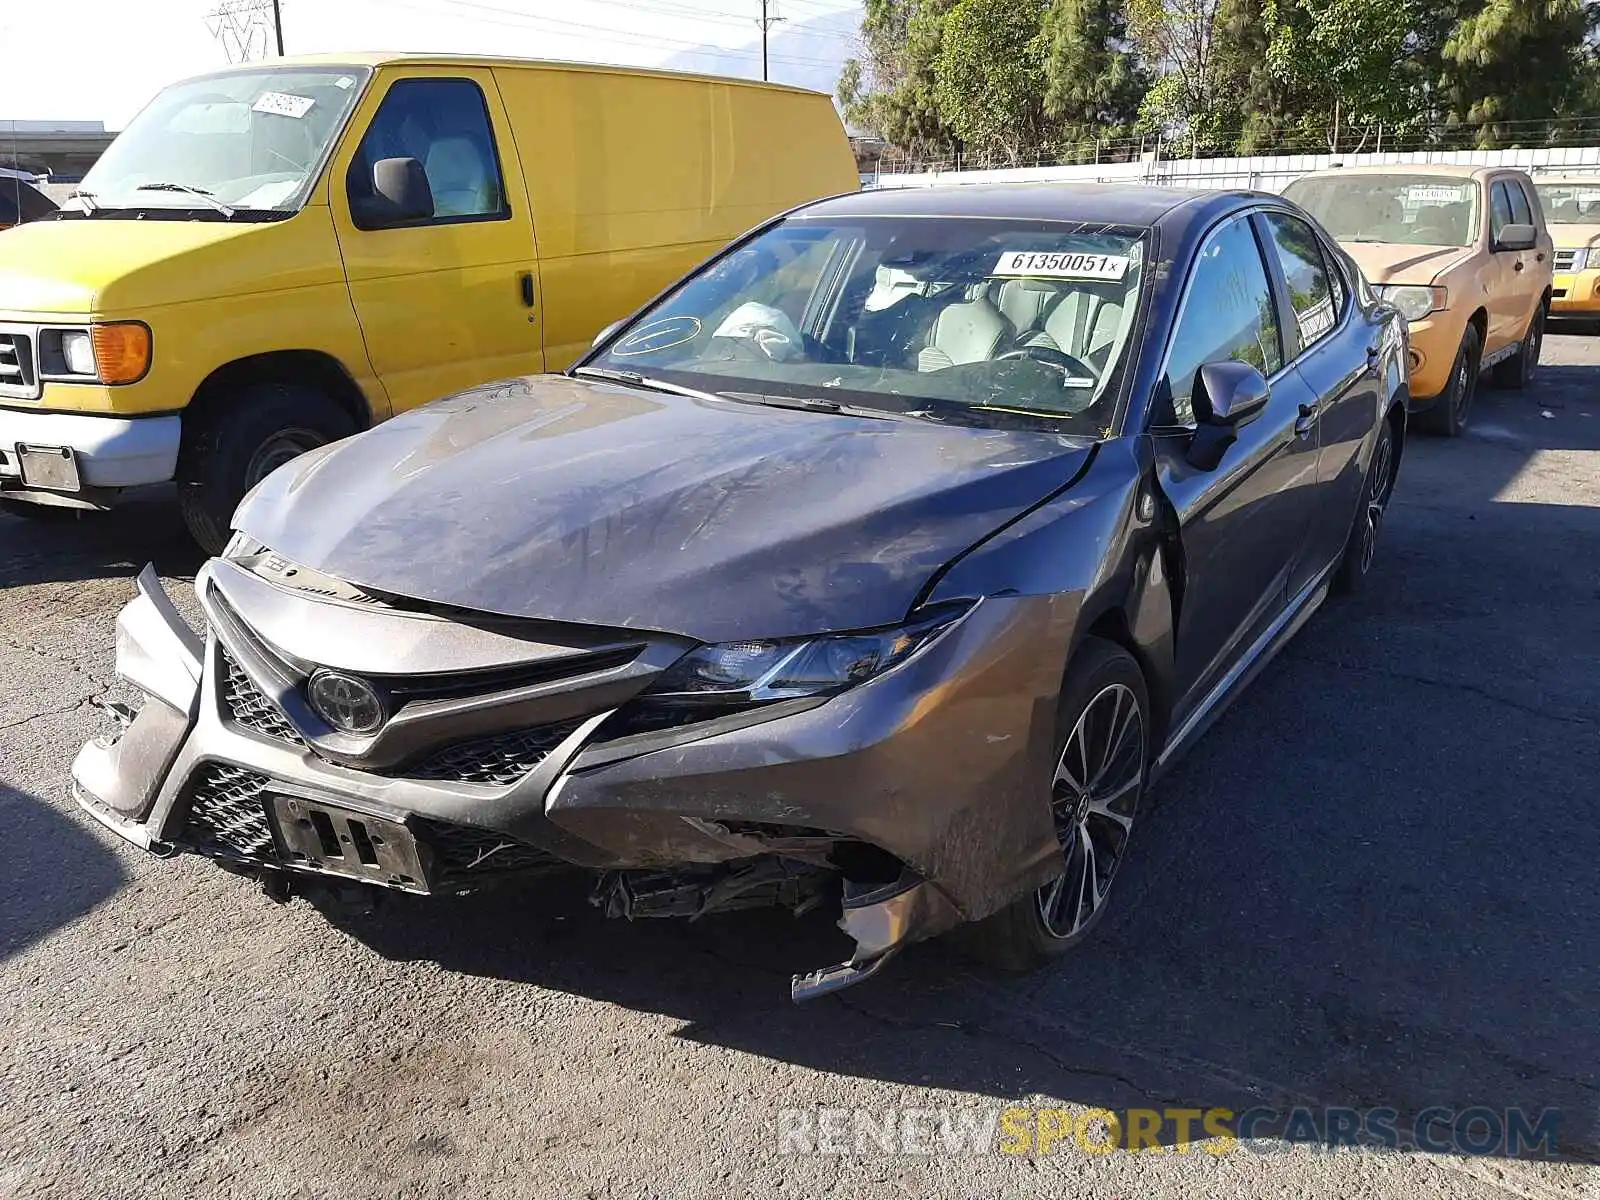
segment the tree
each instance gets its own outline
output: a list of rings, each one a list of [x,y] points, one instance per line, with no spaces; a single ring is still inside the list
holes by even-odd
[[[944,18],[956,0],[866,0],[862,26],[863,58],[853,58],[845,62],[837,91],[847,121],[914,155],[948,153],[958,147],[957,134],[941,120],[935,96],[936,66],[942,43]]]
[[[1522,123],[1543,121],[1576,111],[1591,95],[1594,67],[1587,40],[1593,29],[1593,15],[1582,0],[1489,0],[1462,17],[1443,47],[1440,92],[1448,120],[1475,126],[1476,144],[1481,148],[1529,144],[1537,130]]]
[[[940,120],[957,132],[972,152],[1000,155],[1015,164],[1039,156],[1051,141],[1045,115],[1046,74],[1040,34],[1046,0],[959,0],[944,18],[934,94]]]
[[[1187,139],[1196,147],[1217,147],[1221,140],[1223,115],[1218,106],[1217,37],[1221,0],[1128,0],[1129,35],[1143,58],[1160,72],[1140,105],[1141,126]]]
[[[1148,82],[1128,42],[1127,15],[1123,0],[1052,0],[1044,13],[1039,34],[1045,81],[1044,109],[1053,126],[1051,132],[1062,158],[1081,160],[1092,156],[1101,142],[1126,136],[1135,122]]]

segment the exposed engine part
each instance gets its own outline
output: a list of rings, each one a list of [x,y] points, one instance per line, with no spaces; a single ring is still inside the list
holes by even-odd
[[[712,912],[775,906],[789,908],[798,916],[821,904],[835,875],[829,871],[773,856],[720,864],[656,871],[611,871],[602,876],[591,897],[591,903],[603,909],[607,916],[634,919],[650,917],[686,917],[694,919]]]

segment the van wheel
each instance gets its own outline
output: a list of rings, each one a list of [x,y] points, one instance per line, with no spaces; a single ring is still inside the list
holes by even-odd
[[[1523,390],[1531,382],[1541,354],[1546,318],[1542,304],[1534,315],[1516,354],[1493,367],[1492,378],[1495,386],[1514,390]]]
[[[1114,643],[1090,637],[1068,672],[1059,703],[1049,802],[1062,855],[1063,874],[990,917],[962,930],[962,939],[972,954],[1004,970],[1027,971],[1063,954],[1085,939],[1107,910],[1112,883],[1124,859],[1148,776],[1150,724],[1148,695],[1143,675],[1132,655]]]
[[[205,409],[193,419],[185,416],[178,471],[180,508],[191,537],[209,554],[220,553],[228,538],[234,511],[247,492],[270,473],[301,454],[355,433],[355,423],[335,401],[313,388],[295,384],[266,383],[248,386]]]
[[[1446,387],[1431,407],[1417,416],[1418,425],[1427,431],[1449,437],[1458,437],[1464,432],[1478,385],[1481,359],[1481,344],[1476,327],[1469,324],[1466,329]]]

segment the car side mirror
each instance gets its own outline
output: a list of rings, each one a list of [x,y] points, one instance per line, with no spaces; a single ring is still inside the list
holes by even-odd
[[[1238,430],[1261,414],[1270,398],[1270,390],[1266,380],[1259,370],[1250,364],[1236,361],[1219,361],[1202,365],[1197,373],[1191,400],[1198,426],[1190,444],[1186,457],[1191,464],[1202,470],[1211,470],[1218,466],[1227,449],[1237,440]]]
[[[1534,248],[1537,243],[1537,231],[1535,225],[1518,223],[1504,226],[1496,242],[1496,249],[1502,251],[1524,251]]]
[[[626,323],[622,320],[617,320],[604,327],[596,336],[591,345],[591,350],[597,349],[612,338]]]
[[[435,206],[430,184],[422,164],[416,158],[403,157],[379,160],[372,166],[371,195],[353,206],[359,228],[374,229],[403,225],[430,219],[435,215]]]

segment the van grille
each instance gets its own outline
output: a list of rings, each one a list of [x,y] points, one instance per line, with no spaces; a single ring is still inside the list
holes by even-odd
[[[15,330],[0,330],[0,396],[32,399],[38,395],[37,379],[32,340],[29,335]]]

